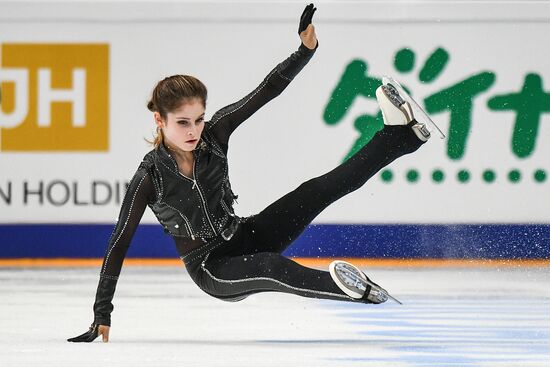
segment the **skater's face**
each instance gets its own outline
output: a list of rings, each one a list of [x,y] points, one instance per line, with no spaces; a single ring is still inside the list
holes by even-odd
[[[158,112],[154,112],[156,124],[163,130],[164,140],[170,147],[190,152],[196,148],[202,133],[204,126],[204,119],[205,109],[200,99],[195,99],[182,103],[179,107],[174,110],[167,113],[166,119],[162,118]]]

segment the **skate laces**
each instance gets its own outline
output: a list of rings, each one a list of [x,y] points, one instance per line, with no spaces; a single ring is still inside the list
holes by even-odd
[[[366,289],[366,284],[364,280],[361,276],[355,269],[350,267],[345,264],[337,264],[336,268],[341,276],[343,281],[348,285],[356,288],[364,292]]]
[[[389,92],[387,95],[392,101],[396,106],[400,106],[404,104],[405,100],[400,96],[398,91],[397,90],[392,84],[388,83],[389,84],[383,85],[383,88],[387,90]]]

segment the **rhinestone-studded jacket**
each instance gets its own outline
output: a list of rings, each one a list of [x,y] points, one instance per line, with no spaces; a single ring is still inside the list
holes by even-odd
[[[182,237],[207,239],[217,236],[225,227],[231,217],[235,215],[232,208],[235,197],[229,183],[226,152],[214,136],[212,129],[215,125],[209,120],[205,125],[198,147],[193,151],[194,157],[193,178],[183,175],[179,170],[175,160],[163,144],[143,157],[142,167],[151,178],[155,189],[153,199],[148,205],[155,214],[158,220],[164,226],[164,231],[174,237]]]
[[[308,62],[315,50],[311,50],[301,44],[297,51],[280,63],[267,75],[259,86],[242,99],[217,111],[210,121],[205,122],[205,126],[197,149],[193,151],[194,157],[193,178],[184,176],[179,170],[175,160],[161,143],[157,149],[146,154],[141,165],[152,179],[155,190],[153,201],[148,204],[164,227],[164,231],[175,237],[183,237],[208,239],[217,236],[227,225],[231,217],[235,215],[232,207],[236,197],[231,189],[228,175],[227,154],[229,135],[245,120],[266,103],[281,93],[296,75]]]
[[[184,238],[209,240],[223,232],[235,216],[233,209],[233,203],[236,197],[232,191],[228,176],[227,154],[229,136],[238,126],[260,108],[283,91],[312,57],[319,45],[314,49],[309,49],[302,43],[296,51],[270,71],[258,87],[243,98],[217,111],[206,123],[197,148],[193,151],[194,157],[193,178],[184,176],[179,170],[176,162],[162,143],[146,154],[128,185],[117,222],[110,238],[103,262],[94,307],[95,322],[104,325],[110,325],[110,314],[113,308],[111,301],[126,252],[147,205],[153,211],[166,232],[176,240]]]

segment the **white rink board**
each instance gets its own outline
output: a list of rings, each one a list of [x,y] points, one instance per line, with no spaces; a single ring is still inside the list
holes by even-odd
[[[0,321],[4,328],[0,336],[0,358],[3,367],[61,367],[110,365],[115,366],[259,366],[299,365],[304,366],[355,366],[364,365],[401,367],[428,366],[500,367],[518,366],[541,367],[550,365],[550,293],[547,286],[550,276],[547,268],[456,269],[375,268],[365,269],[374,280],[382,284],[403,302],[402,306],[395,304],[369,305],[303,298],[292,295],[272,293],[256,294],[238,303],[226,303],[204,294],[190,279],[183,267],[155,268],[129,267],[124,269],[115,297],[110,342],[105,344],[98,339],[92,343],[70,344],[65,339],[84,332],[92,320],[92,307],[98,276],[96,268],[22,269],[1,269],[0,274],[0,292],[4,298],[0,305]]]
[[[474,100],[471,126],[464,156],[459,161],[448,158],[445,143],[435,137],[420,150],[391,164],[394,180],[388,185],[377,176],[363,188],[334,204],[315,220],[320,223],[548,223],[550,218],[545,199],[550,194],[550,182],[537,183],[532,176],[537,169],[549,170],[550,140],[550,115],[542,113],[535,147],[529,157],[520,158],[510,149],[515,116],[513,112],[496,112],[486,107],[490,97],[519,92],[528,73],[540,75],[543,90],[549,90],[548,50],[543,45],[550,28],[547,3],[493,2],[420,2],[366,2],[318,3],[314,21],[320,45],[312,60],[281,95],[268,103],[238,129],[232,138],[229,156],[232,185],[239,196],[237,213],[244,216],[255,213],[305,180],[328,171],[341,161],[359,134],[352,125],[357,117],[378,112],[374,99],[358,96],[337,125],[328,126],[322,115],[348,63],[358,59],[368,64],[368,75],[378,77],[389,73],[411,88],[419,100],[481,71],[494,72],[495,82]],[[229,3],[167,2],[162,3],[107,1],[95,5],[84,2],[31,2],[28,8],[15,2],[1,1],[0,10],[0,45],[24,43],[100,43],[109,45],[109,150],[100,152],[0,152],[0,167],[8,167],[0,177],[0,189],[6,191],[8,182],[12,182],[12,203],[1,202],[0,223],[115,222],[120,203],[112,202],[107,205],[75,205],[72,199],[62,207],[30,197],[28,205],[23,202],[23,183],[28,181],[32,188],[59,180],[78,186],[78,191],[71,189],[71,198],[90,203],[92,181],[102,180],[111,183],[128,181],[149,148],[142,139],[154,133],[152,118],[145,105],[155,83],[167,75],[182,73],[197,76],[209,89],[206,115],[209,119],[216,110],[239,99],[256,87],[274,66],[296,50],[300,42],[296,31],[304,3],[296,2],[276,3],[262,2]],[[438,46],[447,50],[451,58],[440,76],[430,83],[420,83],[418,76],[422,64]],[[410,73],[398,73],[392,63],[395,53],[405,46],[415,52],[417,63]],[[439,113],[432,116],[445,132],[449,129],[449,113]],[[403,177],[410,168],[419,171],[421,180],[413,185]],[[486,168],[496,171],[497,181],[488,185],[481,176]],[[430,177],[434,168],[443,170],[447,178],[443,183],[435,183]],[[522,181],[512,184],[506,177],[513,168],[521,171]],[[469,183],[462,183],[454,177],[463,168],[472,174]],[[157,223],[153,213],[146,211],[143,223]],[[0,121],[0,135],[7,130]]]

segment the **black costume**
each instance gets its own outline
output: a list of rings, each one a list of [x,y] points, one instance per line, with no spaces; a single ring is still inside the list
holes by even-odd
[[[176,162],[163,144],[146,154],[130,182],[123,201],[117,223],[112,233],[101,269],[94,307],[95,324],[110,325],[111,303],[125,254],[147,205],[152,209],[166,232],[174,238],[178,252],[192,278],[204,292],[220,299],[234,301],[262,291],[280,291],[310,297],[362,302],[368,301],[354,299],[344,294],[331,278],[329,272],[306,268],[287,258],[280,255],[321,211],[337,199],[359,188],[378,171],[398,157],[416,150],[423,142],[419,140],[409,126],[386,126],[374,136],[372,140],[347,161],[322,176],[307,181],[257,214],[243,219],[235,215],[232,206],[235,198],[228,179],[227,154],[229,137],[236,128],[262,106],[282,92],[310,59],[317,48],[310,50],[302,43],[298,49],[272,70],[257,88],[240,100],[217,111],[205,125],[199,144],[194,152],[193,179],[180,173]]]

